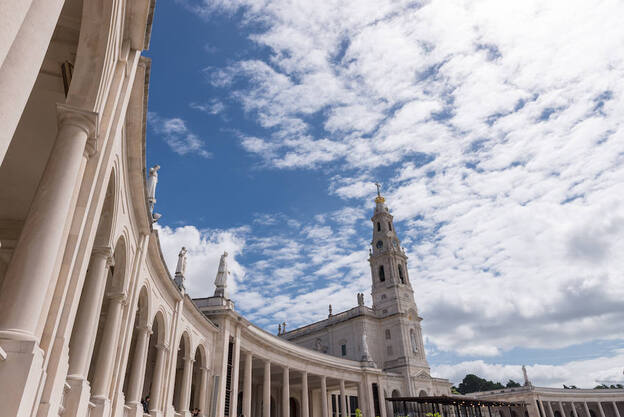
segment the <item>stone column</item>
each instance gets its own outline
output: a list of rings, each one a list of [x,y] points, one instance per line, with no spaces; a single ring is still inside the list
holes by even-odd
[[[545,408],[542,400],[538,400],[538,404],[541,410],[543,417],[549,417],[546,412],[546,410]]]
[[[599,410],[601,417],[605,417],[605,415],[602,405],[600,401],[597,402]]]
[[[69,347],[67,382],[70,388],[65,397],[65,415],[70,416],[87,415],[91,393],[87,379],[94,348],[103,296],[110,267],[113,263],[112,250],[108,247],[93,249],[83,288],[81,297],[74,324]]]
[[[344,380],[340,380],[339,382],[340,390],[341,417],[348,417],[347,412],[346,397],[346,393]]]
[[[118,293],[109,296],[108,308],[105,326],[102,333],[102,339],[100,345],[100,349],[96,364],[94,376],[92,396],[100,400],[108,399],[109,391],[110,381],[114,367],[113,365],[117,348],[117,341],[120,328],[120,324],[123,308],[126,302],[126,293]]]
[[[265,362],[264,371],[263,396],[263,417],[270,417],[271,381],[271,366],[270,361],[266,360]]]
[[[618,409],[617,404],[614,400],[612,403],[612,404],[614,408],[615,414],[616,417],[621,417]]]
[[[156,359],[154,369],[150,394],[150,413],[153,415],[158,415],[159,410],[160,412],[163,384],[163,379],[166,355],[168,351],[167,345],[158,344],[155,346],[156,350]]]
[[[380,411],[381,417],[386,417],[387,415],[386,408],[387,408],[385,400],[384,391],[382,386],[380,382],[378,382],[378,392]]]
[[[326,378],[325,376],[321,376],[321,401],[322,413],[322,417],[329,417],[328,410],[328,402],[327,393]]]
[[[586,414],[586,417],[591,417],[591,415],[589,411],[589,409],[587,405],[587,402],[583,402],[584,409]]]
[[[282,417],[290,417],[290,411],[289,404],[290,395],[289,374],[289,368],[285,366],[283,368],[282,398]]]
[[[364,392],[365,389],[363,381],[359,381],[357,388],[358,408],[364,413],[366,409],[365,407]]]
[[[309,399],[308,380],[308,376],[307,371],[303,371],[302,374],[301,402],[301,406],[302,410],[301,413],[301,417],[309,417]]]
[[[55,286],[60,265],[59,258],[65,247],[65,242],[69,229],[66,224],[73,216],[75,206],[74,191],[82,176],[90,150],[94,151],[94,143],[88,144],[88,139],[95,136],[97,118],[97,114],[60,104],[57,106],[58,118],[58,133],[51,153],[31,205],[0,290],[0,338],[16,340],[39,340],[50,303],[48,289]],[[6,103],[7,97],[0,94]]]
[[[186,356],[182,358],[184,362],[183,366],[183,370],[182,383],[179,395],[180,395],[180,410],[176,410],[184,415],[189,411],[190,399],[190,395],[192,379],[192,375],[193,365],[194,359]]]
[[[243,385],[243,401],[242,414],[246,417],[251,417],[251,407],[252,385],[252,370],[253,356],[251,352],[247,352],[245,358],[244,378]]]
[[[566,415],[561,401],[559,401],[558,404],[560,412],[562,417],[566,417]]]
[[[553,417],[554,417],[554,413],[552,408],[551,401],[549,401],[547,402],[549,413],[550,411],[550,416]]]
[[[78,308],[70,342],[68,379],[86,379],[94,347],[104,290],[109,269],[113,264],[112,251],[110,247],[93,249],[82,292],[81,301]]]
[[[578,415],[575,404],[574,402],[571,402],[571,406],[573,414],[574,417],[578,417]]]
[[[149,344],[149,339],[152,332],[150,327],[144,325],[136,328],[137,332],[134,355],[130,364],[131,368],[128,384],[128,397],[126,398],[126,402],[131,405],[140,403],[141,395],[143,388],[147,355]]]
[[[209,414],[207,408],[206,396],[208,388],[208,384],[209,370],[205,365],[200,368],[201,375],[199,391],[198,396],[199,397],[198,402],[200,410],[200,416],[208,416]]]
[[[240,352],[240,327],[237,327],[235,332],[233,349],[234,347],[233,356],[233,360],[232,367],[230,401],[230,417],[237,417],[238,400],[239,386],[239,374]]]

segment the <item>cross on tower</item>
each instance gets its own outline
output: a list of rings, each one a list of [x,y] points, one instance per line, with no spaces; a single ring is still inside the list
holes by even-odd
[[[377,189],[377,193],[379,197],[380,195],[380,190],[381,184],[377,182],[374,183]]]

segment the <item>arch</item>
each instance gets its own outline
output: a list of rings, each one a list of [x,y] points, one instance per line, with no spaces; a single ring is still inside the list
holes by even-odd
[[[422,388],[419,392],[418,396],[421,397],[427,397],[428,395],[427,391],[423,389]]]
[[[120,293],[124,291],[125,287],[126,276],[130,274],[127,273],[127,267],[128,251],[126,243],[126,235],[122,234],[116,240],[113,253],[114,265],[110,268],[113,272],[112,276],[107,283],[107,293]]]
[[[202,386],[202,369],[207,367],[207,360],[205,347],[200,343],[196,348],[193,357],[194,359],[191,377],[191,391],[189,409],[193,410],[197,407],[200,411],[204,410],[205,404],[201,404],[200,402]]]
[[[184,369],[186,360],[191,360],[190,353],[190,337],[186,329],[182,334],[177,345],[178,349],[176,359],[175,376],[173,381],[174,385],[174,391],[172,399],[172,404],[175,410],[179,412],[188,410],[189,404],[185,404],[186,399],[181,397],[184,395],[182,388],[185,382],[184,379]]]
[[[94,389],[94,382],[96,374],[100,374],[106,372],[103,365],[96,366],[100,363],[104,363],[111,359],[101,356],[106,353],[109,345],[117,343],[118,334],[105,334],[105,330],[107,326],[114,326],[120,324],[108,321],[113,320],[119,320],[112,313],[117,308],[119,308],[120,299],[124,298],[123,284],[127,271],[127,249],[125,236],[120,236],[116,241],[113,252],[113,263],[110,267],[106,275],[104,287],[104,291],[99,294],[101,305],[93,353],[91,357],[91,362],[89,367],[88,380]],[[103,340],[109,336],[113,339],[111,340]]]
[[[102,208],[100,214],[99,222],[96,231],[96,235],[94,241],[94,248],[107,247],[112,246],[112,240],[114,227],[114,220],[116,217],[117,199],[118,191],[117,193],[118,182],[115,168],[113,167],[111,170]]]
[[[596,417],[596,414],[594,410],[590,408],[589,407],[589,411],[590,417]]]
[[[157,346],[164,346],[166,341],[167,329],[165,317],[163,311],[159,309],[156,313],[151,322],[151,333],[148,345],[148,352],[146,360],[145,371],[142,389],[140,399],[144,399],[149,396],[154,396],[153,394],[160,388],[155,385],[154,376],[156,366],[158,351]],[[150,409],[160,410],[160,404],[152,402],[150,404]]]
[[[391,394],[391,397],[394,398],[398,398],[401,396],[399,390],[395,389],[394,389]],[[394,403],[393,401],[392,406],[393,404],[394,413],[392,414],[396,415],[399,411],[399,403]]]
[[[378,273],[379,279],[382,283],[383,282],[385,281],[385,275],[384,266],[382,265],[380,265],[378,269]]]
[[[73,325],[69,349],[69,372],[82,375],[92,382],[93,365],[94,359],[97,355],[97,336],[101,336],[101,332],[97,330],[102,311],[105,306],[105,290],[108,284],[113,266],[109,263],[112,244],[114,210],[116,203],[115,191],[117,184],[114,170],[109,175],[109,179],[97,226],[93,247],[91,251],[91,257],[84,281],[79,293],[79,305]],[[91,348],[85,348],[84,340],[92,339],[96,338]],[[101,264],[106,258],[106,265]]]
[[[160,307],[155,314],[152,320],[152,336],[156,335],[155,339],[155,343],[165,345],[166,343],[166,336],[168,332],[168,325],[165,312]],[[158,334],[154,331],[157,330]]]
[[[289,399],[289,403],[290,417],[299,417],[299,412],[300,408],[298,402],[294,397],[290,397]]]
[[[405,284],[405,278],[402,266],[401,264],[398,264],[398,270],[400,282],[403,284]]]
[[[554,417],[562,417],[562,416],[559,410],[555,410],[554,413]],[[517,417],[517,415],[514,410],[511,410],[510,413],[511,413],[511,417]],[[564,415],[563,417],[565,417]]]
[[[127,360],[124,380],[122,390],[125,398],[127,402],[137,402],[142,398],[133,398],[143,392],[142,387],[130,387],[130,384],[141,384],[139,374],[142,368],[136,368],[135,362],[145,361],[146,348],[144,336],[150,327],[148,322],[149,318],[149,298],[147,290],[144,285],[140,291],[137,300],[134,322],[134,328],[132,332],[130,347]]]

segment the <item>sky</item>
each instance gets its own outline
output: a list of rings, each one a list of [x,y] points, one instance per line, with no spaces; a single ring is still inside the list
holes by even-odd
[[[162,215],[157,226],[165,259],[173,273],[181,245],[189,250],[186,287],[192,297],[211,296],[220,255],[227,250],[231,273],[229,290],[238,310],[256,324],[276,334],[277,324],[286,321],[289,329],[325,318],[330,303],[335,313],[356,306],[359,291],[370,306],[370,271],[367,260],[372,230],[374,182],[379,180],[408,258],[409,274],[421,317],[431,374],[458,382],[469,372],[497,381],[522,380],[522,363],[535,385],[560,387],[564,384],[583,387],[624,382],[624,26],[622,1],[378,0],[159,0],[156,7],[150,49],[144,54],[152,59],[147,139],[147,164],[160,164],[156,211]]]

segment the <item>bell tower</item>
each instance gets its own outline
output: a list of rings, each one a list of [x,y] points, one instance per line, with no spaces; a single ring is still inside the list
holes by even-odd
[[[375,199],[375,210],[371,219],[373,227],[372,239],[369,260],[371,269],[373,309],[377,317],[381,319],[381,324],[386,344],[383,368],[405,373],[406,377],[413,377],[424,372],[428,375],[429,369],[425,355],[420,321],[412,287],[407,266],[407,257],[402,247],[393,223],[393,217],[390,213],[385,199],[380,193],[380,187],[377,183],[377,195]]]
[[[393,219],[385,203],[385,199],[380,193],[378,185],[378,193],[375,199],[376,206],[374,214],[371,220],[373,224],[373,235],[369,260],[371,268],[372,282],[373,307],[379,316],[385,316],[400,313],[405,313],[416,307],[413,297],[413,292],[408,274],[407,263],[407,257],[394,228]]]

